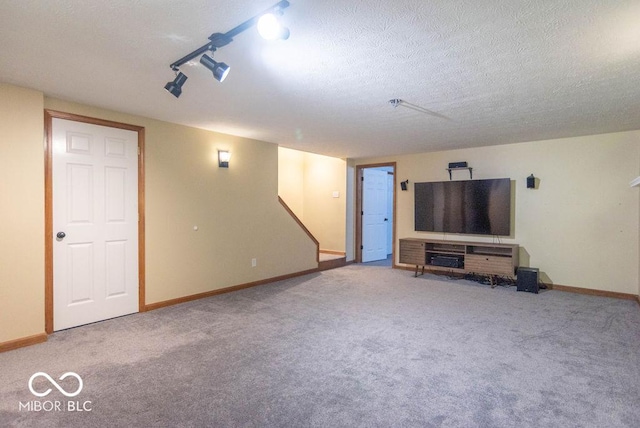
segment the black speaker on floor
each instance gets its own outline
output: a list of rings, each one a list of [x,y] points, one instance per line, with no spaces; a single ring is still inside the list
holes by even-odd
[[[523,291],[535,293],[537,294],[539,291],[539,284],[538,280],[539,274],[539,268],[533,268],[519,267],[517,271],[517,291]]]

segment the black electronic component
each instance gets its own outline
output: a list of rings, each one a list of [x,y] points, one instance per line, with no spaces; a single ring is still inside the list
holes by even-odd
[[[459,256],[436,255],[431,258],[430,264],[434,266],[453,268],[463,268],[463,258]]]
[[[493,179],[435,182],[414,183],[414,196],[415,202],[414,227],[416,231],[440,232],[481,235],[492,235],[509,236],[511,232],[511,182],[509,178]]]
[[[467,162],[452,162],[447,165],[449,165],[448,167],[452,169],[455,168],[467,168],[468,166]]]
[[[519,267],[517,271],[517,291],[523,291],[535,293],[537,294],[539,291],[539,285],[538,281],[539,275],[539,269],[535,268]]]
[[[535,180],[536,180],[533,174],[529,175],[526,180],[527,186],[527,188],[531,189],[535,189]]]

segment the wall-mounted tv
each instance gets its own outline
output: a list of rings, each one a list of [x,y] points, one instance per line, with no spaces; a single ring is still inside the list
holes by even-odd
[[[511,182],[509,178],[496,179],[415,183],[415,230],[464,234],[497,235],[510,236],[511,202]]]

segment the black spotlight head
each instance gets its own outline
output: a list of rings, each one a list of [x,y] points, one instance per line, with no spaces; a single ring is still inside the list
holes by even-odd
[[[226,64],[222,62],[217,62],[212,58],[205,54],[200,58],[200,63],[209,69],[213,74],[214,78],[220,82],[224,81],[228,74],[230,67]]]
[[[177,98],[181,95],[183,84],[187,81],[187,76],[180,71],[176,76],[176,77],[173,81],[169,82],[165,85],[165,89]]]

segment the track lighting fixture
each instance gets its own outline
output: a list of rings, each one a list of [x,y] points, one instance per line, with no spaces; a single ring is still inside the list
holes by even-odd
[[[165,85],[165,89],[177,98],[181,95],[183,85],[186,81],[188,77],[181,72],[177,72],[176,77],[173,81],[169,82]]]
[[[452,120],[447,117],[439,113],[427,109],[418,105],[410,103],[404,100],[397,98],[388,101],[389,104],[396,108],[400,106],[422,113],[424,113],[436,117],[447,120]]]
[[[257,24],[257,28],[259,33],[264,39],[269,40],[281,39],[285,40],[289,38],[290,33],[289,29],[285,27],[281,24],[276,16],[272,13],[267,13],[260,17]]]
[[[230,67],[226,64],[222,62],[217,62],[212,58],[205,54],[200,58],[200,63],[209,69],[213,74],[214,78],[220,82],[224,81],[224,80],[228,74]]]
[[[176,78],[165,85],[165,89],[177,98],[181,95],[183,85],[187,79],[187,76],[180,72],[179,67],[201,55],[200,63],[212,72],[215,79],[221,82],[227,77],[230,67],[223,62],[217,62],[210,56],[205,54],[208,52],[214,53],[218,49],[232,42],[234,37],[251,27],[257,26],[259,32],[264,38],[269,40],[280,39],[287,40],[290,33],[288,28],[282,26],[276,15],[282,15],[285,8],[290,5],[289,1],[282,0],[266,10],[241,24],[226,33],[214,33],[209,36],[209,42],[178,60],[171,64],[170,68],[176,72]]]

